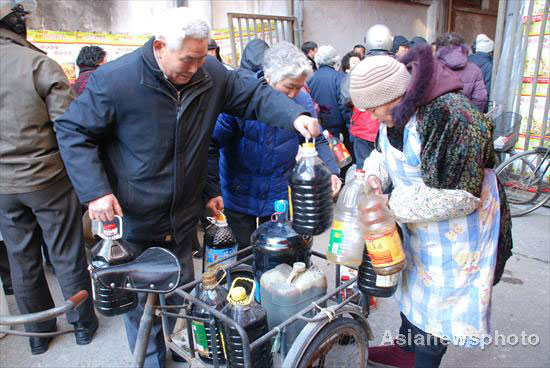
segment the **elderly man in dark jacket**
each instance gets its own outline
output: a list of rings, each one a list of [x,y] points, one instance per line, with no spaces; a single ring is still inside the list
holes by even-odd
[[[47,248],[64,296],[68,298],[82,289],[89,291],[90,298],[74,311],[67,313],[67,319],[79,330],[75,335],[77,344],[89,344],[98,326],[91,299],[91,288],[83,245],[81,208],[62,161],[55,137],[52,121],[63,113],[74,98],[70,85],[60,66],[26,40],[25,16],[27,12],[22,6],[3,1],[0,5],[0,103],[1,107],[0,122],[1,129],[0,152],[0,229],[7,249],[16,301],[21,313],[35,313],[54,307],[42,265],[41,243],[43,238]],[[56,330],[56,320],[25,324],[25,330],[32,332],[51,332]],[[32,354],[44,353],[48,348],[50,337],[29,337]]]
[[[278,127],[297,130],[307,136],[320,134],[317,120],[303,114],[305,110],[280,93],[250,75],[228,70],[206,52],[210,30],[208,23],[187,8],[174,8],[159,16],[156,35],[142,47],[133,52],[105,65],[92,74],[85,91],[56,122],[59,143],[67,168],[81,201],[89,204],[90,218],[98,220],[111,220],[115,214],[124,215],[124,237],[128,245],[139,251],[153,245],[162,246],[172,251],[181,261],[184,282],[193,279],[193,265],[191,255],[192,238],[201,209],[201,194],[205,185],[210,137],[218,115],[225,112],[249,119],[257,119]],[[160,323],[156,321],[149,343],[145,365],[163,367],[165,354],[164,343]],[[131,349],[133,350],[144,299],[139,307],[125,316],[126,327]]]

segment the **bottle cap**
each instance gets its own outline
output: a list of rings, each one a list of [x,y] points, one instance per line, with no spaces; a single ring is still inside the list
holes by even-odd
[[[219,226],[227,226],[227,221],[226,216],[222,213],[220,212],[215,218],[215,224]]]
[[[344,275],[341,277],[341,281],[349,281],[350,279],[349,275]]]
[[[306,266],[304,262],[294,262],[293,265],[293,271],[299,272],[300,273],[305,271],[306,270]]]
[[[286,212],[288,208],[288,201],[284,200],[276,200],[274,204],[274,208],[275,212],[282,213]]]
[[[205,271],[202,276],[202,281],[203,287],[208,288],[216,285],[217,283],[216,276],[214,272],[212,271]]]
[[[230,297],[231,299],[236,302],[241,302],[246,300],[247,296],[246,291],[244,287],[239,286],[232,289],[231,288]]]
[[[310,152],[315,151],[315,146],[313,142],[306,142],[302,144],[302,149],[304,153],[306,152]]]
[[[116,228],[116,224],[114,223],[105,223],[103,227],[104,230],[115,230]]]

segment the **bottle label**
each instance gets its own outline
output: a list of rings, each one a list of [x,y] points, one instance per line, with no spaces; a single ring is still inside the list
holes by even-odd
[[[328,252],[338,256],[342,256],[342,244],[344,237],[344,232],[343,234],[344,227],[342,222],[335,220],[333,224],[333,228],[331,232]]]
[[[386,267],[395,265],[405,260],[405,254],[402,247],[401,241],[396,227],[394,229],[383,234],[373,236],[369,235],[365,235],[365,241],[368,252],[374,267]]]
[[[195,347],[200,354],[207,357],[209,353],[208,344],[206,333],[206,329],[203,322],[196,321],[192,321],[192,327],[195,345]]]
[[[375,285],[378,287],[385,287],[387,288],[395,286],[397,283],[398,273],[397,273],[387,276],[376,275],[376,281]]]
[[[220,249],[215,249],[207,246],[205,249],[205,255],[206,265],[205,270],[213,263],[222,258],[237,253],[237,245],[233,246],[228,248]],[[235,261],[235,258],[232,257],[223,261],[218,264],[226,266]]]

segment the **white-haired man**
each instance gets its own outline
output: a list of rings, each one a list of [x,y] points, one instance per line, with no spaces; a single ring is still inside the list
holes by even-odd
[[[124,215],[125,243],[139,251],[152,245],[165,247],[175,253],[181,262],[184,282],[193,279],[192,240],[201,208],[201,194],[205,188],[209,141],[217,116],[224,112],[250,119],[257,119],[278,127],[297,130],[304,135],[319,135],[319,127],[316,120],[307,116],[304,109],[267,85],[250,76],[229,70],[207,54],[210,25],[187,8],[178,8],[167,11],[158,18],[156,35],[139,49],[101,67],[90,77],[86,90],[55,123],[60,148],[69,174],[81,201],[89,205],[90,218],[94,220],[111,220],[114,215]],[[165,349],[160,323],[156,320],[149,343],[145,365],[151,367],[164,367]],[[126,327],[130,346],[133,351],[144,300],[139,307],[125,316]]]

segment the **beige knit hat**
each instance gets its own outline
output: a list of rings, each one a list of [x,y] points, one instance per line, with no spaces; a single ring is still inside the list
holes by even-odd
[[[352,71],[350,77],[350,93],[353,103],[357,108],[364,109],[375,108],[390,102],[404,95],[411,79],[411,77],[404,64],[389,56],[383,55],[367,57],[356,66]]]

